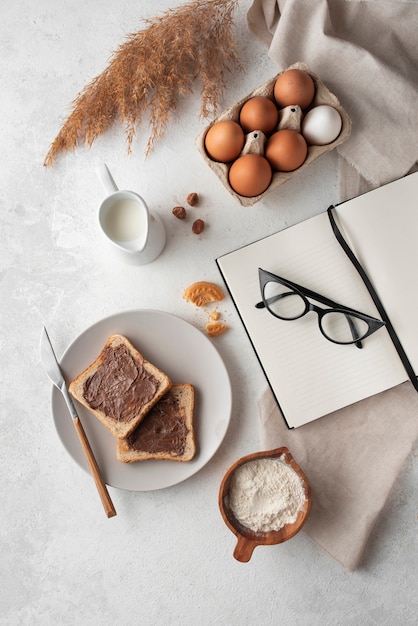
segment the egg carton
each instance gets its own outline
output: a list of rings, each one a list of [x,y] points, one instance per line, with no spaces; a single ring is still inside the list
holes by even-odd
[[[351,132],[351,120],[337,98],[305,63],[299,62],[290,66],[257,88],[214,119],[197,138],[197,146],[204,159],[228,190],[242,206],[251,206],[282,185],[303,171],[315,160],[325,153],[346,141]],[[342,126],[339,135],[333,142],[326,145],[308,145],[307,157],[301,166],[290,172],[274,171],[270,185],[262,194],[252,197],[245,197],[236,193],[229,183],[228,175],[231,164],[222,163],[212,160],[208,155],[205,148],[205,138],[208,131],[215,123],[225,120],[232,120],[239,123],[239,116],[241,108],[247,100],[255,96],[264,96],[274,101],[274,85],[279,75],[290,69],[298,69],[306,71],[313,79],[315,86],[315,97],[306,112],[319,105],[330,105],[338,111],[342,120]],[[304,114],[299,106],[294,105],[283,108],[279,112],[279,122],[276,130],[291,129],[300,132]],[[240,156],[249,153],[264,154],[265,146],[268,138],[262,131],[254,131],[245,135],[245,143]]]

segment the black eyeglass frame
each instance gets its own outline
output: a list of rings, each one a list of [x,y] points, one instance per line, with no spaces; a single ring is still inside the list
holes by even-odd
[[[311,290],[263,269],[258,268],[259,278],[262,301],[255,304],[256,308],[266,308],[269,312],[273,316],[284,321],[290,321],[298,319],[302,317],[310,311],[317,313],[318,317],[318,323],[321,333],[325,338],[333,343],[340,345],[356,345],[358,348],[362,348],[362,341],[385,325],[385,322],[356,310],[339,304],[326,297]],[[301,314],[291,318],[286,318],[282,317],[270,309],[268,300],[264,296],[265,285],[272,281],[277,282],[287,287],[300,296],[305,304],[305,309]],[[347,320],[353,337],[353,341],[347,342],[341,342],[330,337],[326,334],[323,328],[322,323],[323,317],[331,312],[347,314]],[[368,330],[360,336],[356,329],[352,318],[357,318],[365,322],[368,326]],[[325,309],[309,302],[308,297],[329,307]],[[283,297],[284,294],[277,297]]]

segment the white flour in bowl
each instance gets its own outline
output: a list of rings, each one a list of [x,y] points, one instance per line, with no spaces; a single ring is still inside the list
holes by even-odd
[[[236,519],[244,526],[256,532],[268,532],[274,530],[279,530],[284,526],[295,522],[306,498],[303,485],[297,473],[288,465],[277,458],[260,458],[243,464],[236,469],[231,478],[229,494],[229,505]]]

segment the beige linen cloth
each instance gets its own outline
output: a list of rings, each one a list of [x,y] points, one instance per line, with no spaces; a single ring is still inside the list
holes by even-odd
[[[268,46],[270,55],[281,71],[297,61],[305,62],[337,96],[353,121],[352,133],[348,141],[337,148],[340,158],[340,201],[346,200],[372,188],[399,178],[415,168],[418,157],[418,3],[335,0],[255,0],[247,13],[248,28]],[[402,466],[418,436],[418,395],[409,381],[401,385],[296,429],[288,430],[270,390],[266,389],[258,401],[263,449],[287,446],[308,477],[313,491],[313,507],[304,531],[351,572],[360,564],[366,543]]]

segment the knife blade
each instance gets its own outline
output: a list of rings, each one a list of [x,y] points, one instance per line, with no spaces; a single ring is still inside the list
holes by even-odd
[[[100,470],[77,412],[71,396],[69,393],[62,371],[57,359],[51,342],[45,326],[42,329],[40,346],[41,360],[48,376],[56,388],[60,390],[64,398],[88,463],[106,514],[108,518],[115,516],[116,512],[106,486],[101,475]]]

